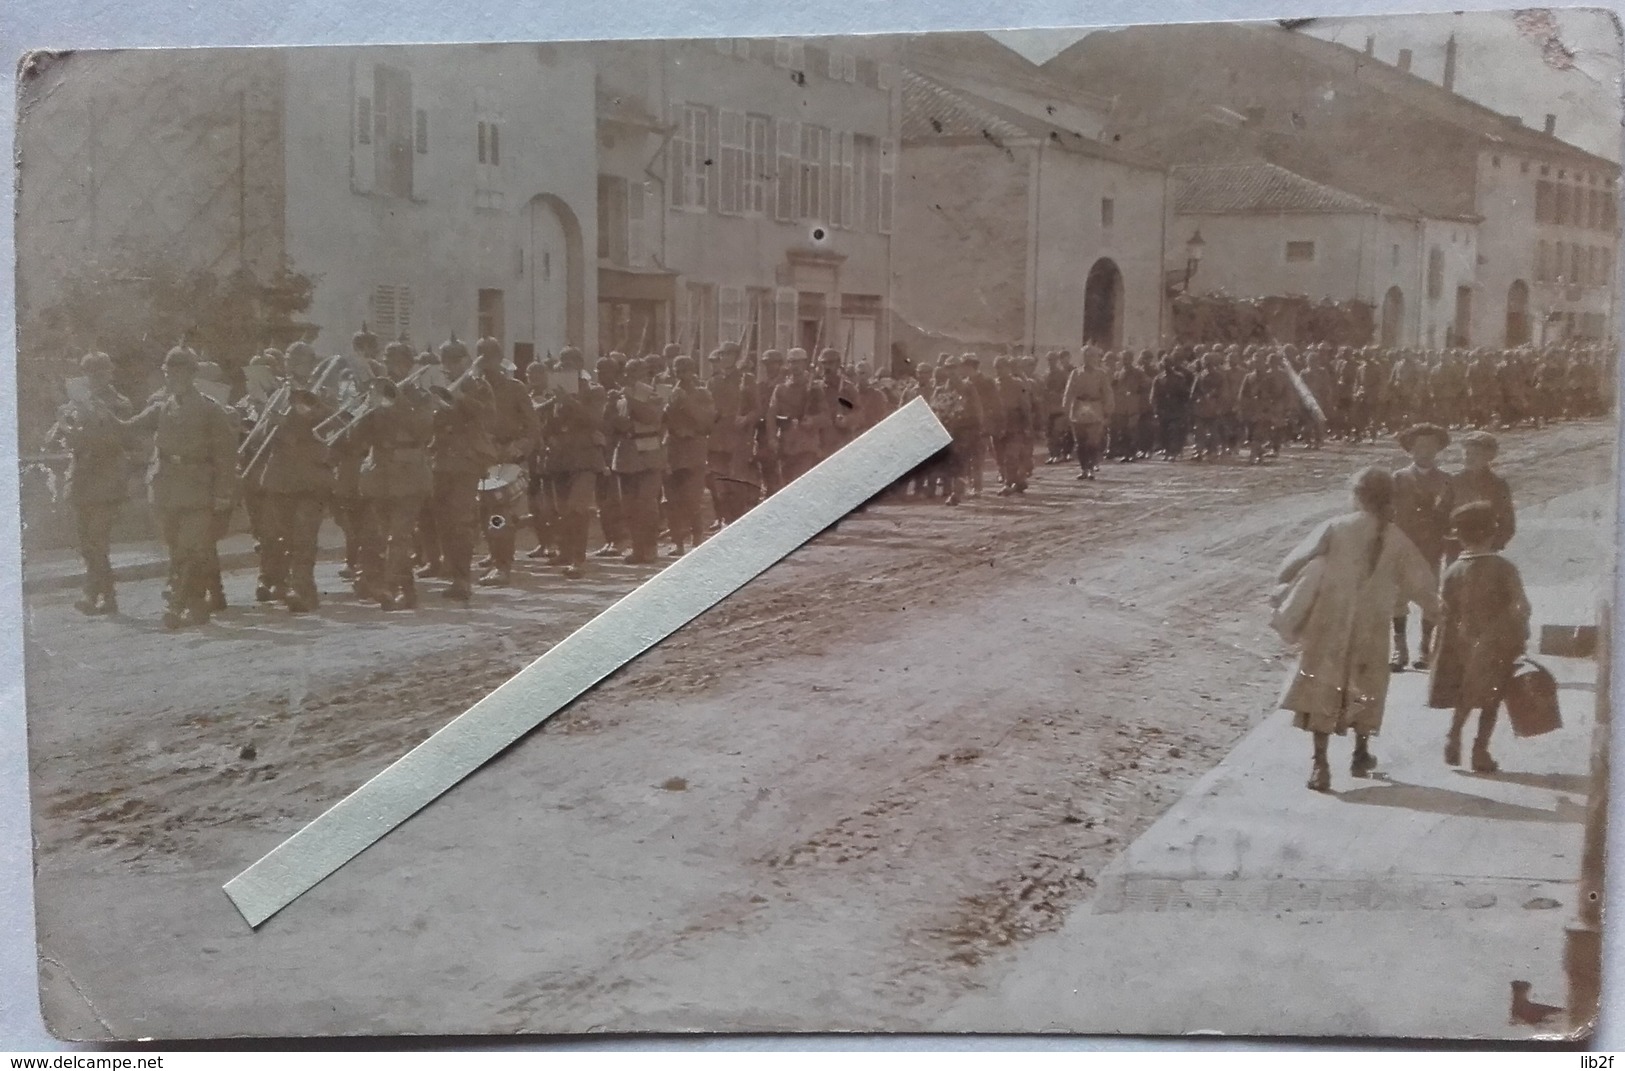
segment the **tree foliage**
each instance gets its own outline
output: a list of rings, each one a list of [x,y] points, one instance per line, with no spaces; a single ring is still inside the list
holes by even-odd
[[[1372,341],[1375,329],[1374,307],[1357,299],[1339,302],[1326,299],[1316,302],[1302,295],[1240,298],[1221,293],[1198,295],[1182,295],[1173,301],[1173,327],[1179,343],[1251,343],[1284,342],[1299,344],[1326,342],[1336,345],[1362,346]]]
[[[114,358],[118,387],[139,404],[151,391],[163,355],[183,341],[239,382],[246,361],[267,346],[284,347],[309,333],[309,326],[297,318],[310,306],[316,280],[285,262],[265,279],[246,269],[224,274],[180,266],[159,256],[114,255],[86,263],[59,284],[55,301],[23,316],[19,357],[19,397],[22,422],[48,425],[63,394],[63,381],[78,374],[78,357],[97,349]]]

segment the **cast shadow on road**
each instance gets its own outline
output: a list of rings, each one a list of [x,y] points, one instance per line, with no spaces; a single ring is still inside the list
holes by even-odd
[[[1503,771],[1491,774],[1472,773],[1461,769],[1457,774],[1476,780],[1500,782],[1550,790],[1583,797],[1589,795],[1591,779],[1588,775],[1560,773],[1539,774]]]
[[[1416,785],[1390,780],[1379,775],[1376,779],[1384,783],[1375,786],[1334,793],[1344,803],[1401,808],[1426,813],[1509,821],[1553,823],[1581,823],[1584,817],[1582,809],[1566,800],[1561,800],[1553,811],[1495,800],[1474,794],[1430,786]]]

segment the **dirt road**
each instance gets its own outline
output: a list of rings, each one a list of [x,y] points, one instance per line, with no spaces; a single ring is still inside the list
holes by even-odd
[[[1311,522],[1344,506],[1346,478],[1361,463],[1398,460],[1393,447],[1334,445],[1263,467],[1152,463],[1111,466],[1097,484],[1077,484],[1069,467],[1044,468],[1025,499],[980,498],[962,506],[878,503],[827,533],[607,682],[252,935],[217,886],[649,574],[615,565],[578,584],[535,575],[520,590],[477,596],[474,608],[388,616],[333,595],[320,616],[300,619],[257,608],[230,611],[204,631],[174,635],[155,627],[158,581],[120,595],[130,621],[84,621],[63,594],[30,600],[31,738],[48,1013],[70,1034],[276,1034],[294,1031],[524,1031],[710,1029],[910,1029],[973,985],[987,952],[1056,926],[1108,863],[1271,707],[1283,663],[1261,606],[1270,571]],[[1501,465],[1523,503],[1605,481],[1614,455],[1611,427],[1598,421],[1506,436]],[[252,577],[230,578],[232,600],[247,603]]]

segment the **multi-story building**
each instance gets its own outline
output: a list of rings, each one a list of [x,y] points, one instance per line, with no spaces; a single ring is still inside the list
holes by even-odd
[[[1045,78],[1027,61],[982,33],[917,38],[904,43],[903,145],[894,291],[900,332],[907,346],[922,350],[964,347],[1078,348],[1087,341],[1110,348],[1154,346],[1170,327],[1163,282],[1162,241],[1166,176],[1160,169],[1091,136],[1103,103]]]
[[[284,264],[316,280],[311,306],[303,314],[323,351],[341,350],[364,321],[383,338],[406,337],[423,347],[454,334],[497,336],[518,353],[596,344],[595,279],[584,254],[597,243],[594,84],[591,62],[578,50],[531,44],[263,50],[190,50],[75,55],[39,76],[18,132],[24,162],[19,209],[21,319],[50,306],[77,267],[112,250],[222,274],[244,269],[264,277]]]
[[[897,75],[887,52],[860,39],[722,40],[605,43],[590,47],[598,78],[598,318],[605,347],[630,350],[676,340],[687,351],[706,353],[722,340],[741,341],[748,352],[769,348],[837,346],[855,360],[887,365],[890,342],[886,313],[889,305],[899,100]]]
[[[1410,71],[1403,55],[1394,65],[1360,51],[1269,25],[1156,26],[1089,35],[1044,65],[1045,71],[1087,92],[1117,94],[1104,137],[1171,165],[1229,162],[1241,155],[1278,165],[1305,178],[1426,220],[1422,269],[1414,282],[1395,284],[1405,308],[1418,310],[1416,338],[1489,346],[1571,336],[1598,338],[1614,333],[1614,272],[1618,257],[1617,192],[1620,165],[1560,140],[1554,116],[1535,117],[1531,125],[1468,100],[1452,90],[1459,64],[1447,44],[1444,84],[1431,83]],[[1457,262],[1470,262],[1472,277],[1451,282]],[[1468,235],[1463,224],[1476,218],[1476,235]]]
[[[1316,182],[1271,163],[1255,161],[1173,166],[1166,254],[1168,262],[1191,264],[1178,288],[1193,294],[1222,293],[1237,297],[1304,296],[1312,300],[1361,301],[1373,308],[1377,341],[1385,345],[1440,347],[1470,338],[1477,218],[1431,219]],[[1187,258],[1186,248],[1200,246],[1201,259]]]

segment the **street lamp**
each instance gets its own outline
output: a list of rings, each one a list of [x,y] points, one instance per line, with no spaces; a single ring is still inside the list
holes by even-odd
[[[1191,281],[1198,270],[1205,251],[1205,242],[1198,227],[1186,242],[1187,260],[1184,270],[1174,269],[1167,273],[1166,283],[1168,295],[1172,297],[1187,292]]]

